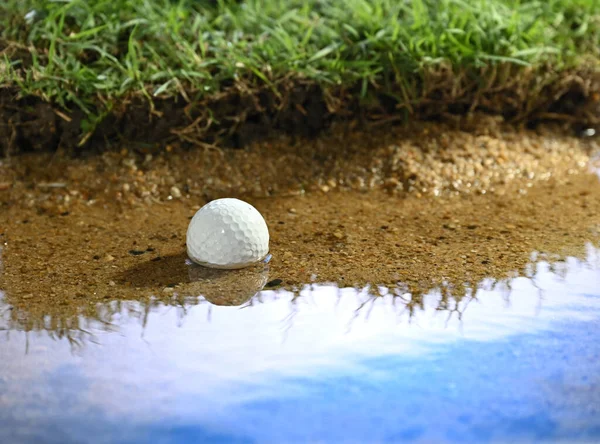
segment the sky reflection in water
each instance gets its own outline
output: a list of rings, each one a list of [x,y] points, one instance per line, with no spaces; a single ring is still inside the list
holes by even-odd
[[[562,440],[591,442],[600,440],[600,270],[598,250],[589,247],[587,261],[570,259],[552,272],[547,263],[540,263],[533,279],[518,277],[503,286],[483,281],[473,298],[465,298],[440,309],[441,293],[431,292],[412,313],[406,305],[410,295],[371,297],[368,292],[323,285],[308,287],[297,296],[287,292],[263,291],[241,307],[215,306],[207,302],[185,307],[154,306],[144,324],[145,307],[129,301],[119,313],[110,315],[109,305],[103,308],[112,319],[109,326],[90,320],[81,344],[49,338],[48,332],[25,332],[5,326],[0,338],[0,442],[137,442],[244,441],[273,442],[309,440],[371,442]]]

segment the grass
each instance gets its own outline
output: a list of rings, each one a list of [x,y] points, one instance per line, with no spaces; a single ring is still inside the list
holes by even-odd
[[[0,7],[0,88],[8,87],[24,96],[37,96],[67,112],[79,109],[86,115],[81,124],[83,133],[91,131],[112,110],[134,97],[144,97],[151,105],[159,98],[182,97],[191,103],[231,91],[251,94],[265,88],[281,99],[282,84],[315,84],[333,101],[345,90],[368,102],[374,93],[386,92],[411,110],[431,72],[442,69],[454,76],[467,72],[480,85],[486,85],[497,73],[489,67],[509,65],[510,78],[516,73],[551,67],[554,72],[566,71],[598,60],[600,53],[600,0],[405,0],[248,0],[244,2],[187,0],[5,0]]]

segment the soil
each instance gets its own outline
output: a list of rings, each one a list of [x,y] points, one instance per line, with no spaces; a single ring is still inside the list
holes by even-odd
[[[299,291],[308,284],[330,282],[342,286],[370,286],[375,294],[379,283],[419,304],[422,294],[440,288],[447,299],[459,299],[485,279],[502,280],[517,275],[530,275],[538,260],[559,261],[567,256],[585,257],[587,243],[598,245],[600,238],[600,180],[589,172],[591,151],[598,148],[596,141],[571,138],[549,127],[542,132],[520,131],[488,122],[467,132],[426,123],[410,137],[405,133],[339,135],[337,140],[320,139],[321,149],[288,143],[259,144],[235,154],[214,150],[194,154],[166,148],[163,156],[138,156],[126,150],[77,160],[68,157],[35,155],[6,159],[0,167],[0,236],[3,269],[0,282],[15,316],[28,329],[45,322],[74,323],[79,313],[94,314],[99,302],[159,299],[176,303],[202,295],[215,304],[241,305],[263,287]],[[257,207],[266,218],[271,234],[271,262],[235,272],[209,270],[186,263],[185,232],[191,216],[208,200],[225,195],[243,197]],[[399,169],[390,168],[399,152]]]
[[[9,153],[51,151],[62,150],[70,153],[93,152],[129,145],[147,153],[158,153],[166,143],[176,143],[185,147],[212,146],[241,148],[258,141],[270,140],[284,134],[294,137],[317,137],[340,125],[365,128],[391,122],[403,123],[417,120],[450,121],[481,112],[535,128],[540,122],[555,121],[565,122],[574,134],[600,123],[600,73],[594,64],[569,71],[557,72],[550,66],[532,69],[503,64],[469,72],[455,71],[451,66],[440,66],[412,81],[410,98],[405,90],[376,88],[368,98],[360,99],[362,86],[326,89],[312,82],[300,80],[281,82],[274,89],[243,84],[227,87],[220,93],[206,98],[199,91],[188,91],[182,96],[156,99],[151,103],[145,98],[136,96],[120,98],[94,129],[90,131],[89,117],[74,103],[62,107],[32,95],[22,97],[16,88],[0,88],[0,152]],[[394,79],[384,79],[388,85],[399,85]],[[100,103],[95,114],[105,114]]]
[[[340,189],[364,192],[381,188],[395,194],[431,195],[494,192],[508,183],[519,182],[526,187],[538,181],[553,178],[559,180],[586,169],[590,153],[599,149],[597,137],[575,138],[561,125],[540,125],[535,131],[516,127],[498,117],[476,114],[469,118],[452,123],[416,122],[401,126],[383,126],[360,132],[345,125],[318,139],[280,137],[269,142],[255,143],[237,151],[208,146],[191,152],[172,144],[163,145],[160,152],[152,154],[139,151],[124,145],[118,150],[75,158],[61,153],[39,153],[7,158],[0,166],[0,185],[10,189],[7,202],[23,202],[42,211],[54,208],[59,212],[67,211],[72,202],[114,199],[125,207],[129,205],[158,203],[179,196],[202,204],[213,198],[234,195],[263,197]]]

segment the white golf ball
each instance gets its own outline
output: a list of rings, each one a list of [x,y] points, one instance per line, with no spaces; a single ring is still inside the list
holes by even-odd
[[[233,198],[225,198],[212,201],[199,209],[190,222],[187,232],[186,242],[188,255],[191,260],[201,265],[213,268],[232,269],[243,268],[265,258],[269,250],[269,234],[267,225],[261,214],[249,203]]]

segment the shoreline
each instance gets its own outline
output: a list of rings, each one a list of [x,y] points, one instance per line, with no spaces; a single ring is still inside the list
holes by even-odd
[[[237,305],[268,282],[274,282],[269,288],[299,291],[312,283],[332,283],[344,287],[382,285],[409,293],[417,305],[421,295],[436,289],[443,290],[449,298],[460,300],[474,286],[487,279],[500,282],[510,277],[523,276],[540,260],[558,264],[567,257],[585,258],[587,245],[600,246],[600,182],[595,174],[577,174],[562,182],[553,181],[540,182],[521,193],[518,188],[504,194],[464,195],[457,197],[398,197],[382,191],[312,193],[297,196],[248,199],[266,218],[271,235],[269,271],[266,276],[250,268],[238,272],[222,273],[205,270],[195,275],[186,263],[185,230],[198,205],[180,199],[161,204],[137,205],[124,209],[118,202],[74,203],[68,212],[56,213],[14,205],[0,215],[3,271],[0,280],[7,302],[33,319],[54,315],[61,317],[94,311],[97,304],[113,301],[158,299],[178,303],[205,293],[220,305]]]
[[[489,278],[501,280],[513,274],[523,275],[532,264],[532,253],[550,262],[585,255],[587,243],[600,246],[600,181],[592,169],[592,156],[600,151],[597,138],[575,138],[555,124],[528,131],[484,115],[464,126],[420,122],[367,134],[346,129],[317,140],[282,138],[275,143],[256,144],[243,150],[185,150],[167,145],[159,155],[124,150],[80,157],[48,153],[14,156],[0,161],[0,242],[3,246],[0,283],[9,303],[33,316],[94,310],[95,304],[112,300],[145,300],[150,297],[178,301],[209,291],[220,305],[242,302],[248,290],[275,280],[274,288],[298,290],[310,283],[333,283],[341,286],[388,285],[404,289],[416,298],[430,290],[444,287],[450,297],[461,298],[468,286]],[[211,199],[228,196],[248,200],[265,216],[271,233],[271,259],[268,276],[253,276],[251,269],[238,273],[192,276],[185,262],[185,230],[193,213]]]

